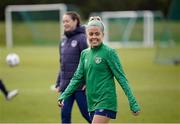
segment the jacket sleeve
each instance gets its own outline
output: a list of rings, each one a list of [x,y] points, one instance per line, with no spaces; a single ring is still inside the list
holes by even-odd
[[[116,52],[114,51],[116,50],[111,49],[113,50],[110,50],[108,54],[109,54],[108,56],[109,60],[108,58],[108,64],[116,79],[122,88],[124,92],[128,98],[129,103],[130,107],[130,109],[134,112],[136,112],[140,110],[140,108],[130,88],[129,83],[126,77],[122,67],[118,56]]]
[[[59,85],[60,86],[61,73],[61,70],[60,70],[57,77],[56,82],[56,89]],[[60,42],[59,49],[59,64],[61,64],[61,56],[60,58],[61,54],[61,44]]]
[[[79,38],[80,38],[79,41],[79,48],[80,52],[81,52],[88,47],[87,43],[87,39],[85,34],[81,34]],[[85,80],[86,79],[82,80],[82,85],[80,86],[81,90],[82,88],[85,84]]]
[[[59,71],[56,82],[56,87],[55,85],[56,88],[60,86],[60,82],[61,74]]]
[[[79,46],[81,52],[88,47],[86,35],[84,33],[82,36],[81,34]]]
[[[71,79],[69,84],[65,90],[58,98],[58,100],[63,100],[67,98],[68,97],[73,94],[73,93],[78,87],[82,82],[82,81],[84,78],[84,67],[83,56],[81,52],[81,54],[80,61],[77,69],[72,78],[73,79]]]

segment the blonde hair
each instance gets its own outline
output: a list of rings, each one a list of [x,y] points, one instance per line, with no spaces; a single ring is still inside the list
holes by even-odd
[[[95,20],[102,21],[100,17],[98,16],[93,16],[89,18],[89,21]]]
[[[86,27],[88,28],[89,27],[93,26],[97,26],[101,28],[102,32],[104,32],[104,25],[100,17],[98,16],[93,16],[91,17],[90,17]]]

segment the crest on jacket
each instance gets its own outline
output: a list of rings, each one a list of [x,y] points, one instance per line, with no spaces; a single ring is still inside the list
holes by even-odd
[[[76,41],[78,40],[72,40],[71,45],[72,47],[76,47],[78,42]]]
[[[101,57],[95,57],[95,63],[97,64],[101,63],[102,59]]]

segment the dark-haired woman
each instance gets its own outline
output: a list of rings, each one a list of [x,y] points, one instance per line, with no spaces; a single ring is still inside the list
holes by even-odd
[[[80,24],[80,17],[77,13],[73,12],[68,12],[63,15],[63,19],[62,21],[64,29],[64,34],[63,38],[59,47],[60,55],[60,65],[61,65],[59,74],[56,83],[56,87],[57,91],[63,93],[69,83],[71,78],[73,77],[74,73],[78,66],[81,52],[82,51],[88,47],[86,39],[85,28],[85,27]],[[87,104],[85,92],[85,80],[82,80],[81,85],[74,91],[72,95],[65,100],[64,101],[64,105],[61,109],[61,117],[62,123],[71,123],[71,114],[74,101],[76,100],[78,106],[82,115],[87,121],[87,122],[91,123],[91,122],[88,111],[87,110]]]

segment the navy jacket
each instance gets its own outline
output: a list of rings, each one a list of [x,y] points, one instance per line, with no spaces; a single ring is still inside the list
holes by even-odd
[[[88,47],[86,37],[85,31],[85,27],[81,26],[79,26],[73,31],[69,32],[65,32],[61,43],[60,44],[59,48],[60,56],[60,71],[58,75],[58,77],[56,83],[56,87],[60,86],[60,91],[64,91],[68,85],[76,70],[79,63],[80,55],[82,50],[86,49]],[[79,86],[78,90],[82,89],[82,88],[85,83],[86,82],[81,82],[84,83],[80,86]]]

